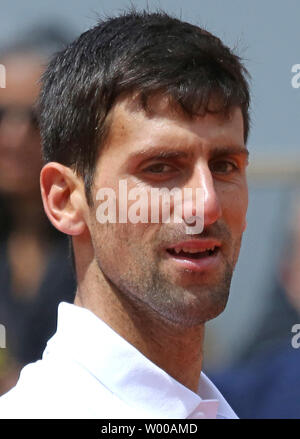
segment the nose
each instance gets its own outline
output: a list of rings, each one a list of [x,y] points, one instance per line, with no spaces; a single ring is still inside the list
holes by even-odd
[[[192,197],[188,200],[189,206],[184,206],[185,212],[189,211],[191,216],[195,217],[200,215],[203,222],[203,229],[216,222],[221,217],[222,213],[221,205],[218,193],[217,193],[213,176],[207,162],[198,163],[195,168],[192,176],[186,186],[187,188],[191,188]]]

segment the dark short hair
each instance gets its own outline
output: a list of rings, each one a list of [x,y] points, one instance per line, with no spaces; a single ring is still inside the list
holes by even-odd
[[[226,112],[234,106],[239,106],[242,111],[244,124],[244,137],[246,143],[249,129],[249,88],[247,79],[248,73],[238,56],[222,43],[220,39],[200,27],[181,21],[161,11],[154,13],[131,11],[119,16],[101,21],[93,28],[87,31],[52,59],[42,79],[42,88],[39,105],[44,161],[56,161],[72,168],[83,177],[88,202],[92,204],[91,191],[96,159],[108,133],[108,115],[113,106],[121,95],[135,93],[140,97],[145,109],[147,102],[147,98],[157,92],[165,94],[189,116],[211,112],[210,105],[213,98],[217,98],[218,106],[217,111]]]

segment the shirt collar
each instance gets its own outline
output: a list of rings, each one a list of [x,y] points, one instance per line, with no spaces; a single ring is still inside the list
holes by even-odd
[[[72,304],[62,302],[58,309],[58,324],[56,334],[49,340],[44,356],[50,355],[56,352],[60,355],[67,356],[78,363],[112,393],[128,405],[146,413],[148,418],[171,418],[178,419],[191,418],[238,418],[218,390],[202,371],[201,375],[198,394],[193,392],[178,382],[153,363],[89,310]]]

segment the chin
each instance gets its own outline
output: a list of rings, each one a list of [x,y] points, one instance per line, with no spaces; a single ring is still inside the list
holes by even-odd
[[[174,302],[172,307],[166,308],[161,307],[156,310],[165,321],[182,328],[186,328],[186,329],[201,325],[221,314],[224,310],[227,304],[228,294],[225,296],[219,297],[217,303],[213,300],[186,300],[183,302],[175,304]]]

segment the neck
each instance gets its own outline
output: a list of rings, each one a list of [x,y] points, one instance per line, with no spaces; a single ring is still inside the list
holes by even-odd
[[[145,305],[131,300],[128,295],[118,291],[105,279],[99,280],[99,276],[89,276],[94,269],[95,262],[92,262],[83,278],[79,280],[79,284],[75,299],[75,304],[89,309],[106,323],[150,360],[183,385],[193,391],[197,393],[202,364],[202,349],[204,338],[204,324],[190,328],[183,327],[166,320],[152,311]]]

